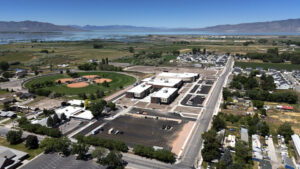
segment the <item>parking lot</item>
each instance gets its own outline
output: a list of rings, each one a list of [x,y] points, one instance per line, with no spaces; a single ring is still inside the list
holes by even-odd
[[[181,130],[183,126],[187,121],[183,120],[176,119],[172,120],[167,120],[164,118],[159,117],[158,119],[154,118],[150,118],[150,114],[147,118],[142,116],[136,115],[124,115],[126,116],[121,116],[113,120],[108,122],[99,133],[94,136],[98,137],[124,141],[127,145],[132,146],[139,144],[150,146],[159,146],[171,150],[173,140],[177,138],[177,133]],[[116,134],[117,130],[120,133]],[[111,134],[108,134],[110,130]]]
[[[181,104],[187,106],[202,107],[203,105],[203,103],[205,99],[205,97],[200,95],[193,95],[189,94],[182,100]]]
[[[43,154],[35,159],[33,160],[29,163],[21,167],[21,169],[104,169],[107,168],[96,163],[91,160],[86,161],[82,160],[76,160],[75,156],[71,155],[67,157],[62,157],[56,153],[53,153],[49,154]]]

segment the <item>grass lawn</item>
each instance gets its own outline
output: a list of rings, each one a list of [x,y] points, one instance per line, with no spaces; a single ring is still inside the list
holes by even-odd
[[[36,149],[28,149],[25,147],[25,143],[24,142],[16,145],[9,145],[11,144],[7,142],[6,139],[7,138],[1,137],[0,138],[0,145],[11,148],[21,151],[25,152],[29,154],[29,158],[27,159],[29,160],[33,158],[43,152],[44,150],[40,148]]]
[[[236,61],[235,64],[235,66],[238,66],[243,68],[247,67],[258,68],[256,67],[261,67],[265,69],[271,68],[279,70],[284,69],[289,70],[287,71],[296,70],[300,70],[300,65],[296,64],[292,64],[276,63],[264,63],[248,62],[240,62]]]
[[[109,87],[106,87],[100,84],[100,85],[96,84],[92,84],[86,87],[80,88],[70,88],[65,85],[66,84],[52,86],[50,87],[45,87],[45,89],[47,89],[57,93],[61,93],[69,95],[76,95],[82,93],[94,93],[98,90],[102,90],[108,95],[120,89],[120,85],[121,86],[125,87],[132,84],[136,81],[134,77],[118,73],[112,72],[82,72],[78,73],[80,76],[89,75],[98,75],[102,78],[108,78],[113,80],[109,83]],[[24,85],[28,88],[29,88],[31,84],[38,83],[46,81],[54,81],[58,79],[64,78],[68,78],[70,77],[66,74],[59,74],[57,75],[49,76],[31,80]]]

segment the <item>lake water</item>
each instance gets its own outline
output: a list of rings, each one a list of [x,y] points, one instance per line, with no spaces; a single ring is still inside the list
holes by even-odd
[[[130,31],[87,31],[85,32],[64,32],[42,33],[0,33],[0,44],[4,44],[18,42],[29,42],[33,40],[42,41],[77,41],[81,40],[104,39],[108,39],[128,41],[130,39],[134,39],[134,37],[141,37],[151,35],[300,35],[300,33],[297,34],[293,33],[267,33],[269,34],[263,33],[235,33],[219,33],[201,32],[197,32],[193,31],[189,32],[143,32],[136,31],[138,32]]]

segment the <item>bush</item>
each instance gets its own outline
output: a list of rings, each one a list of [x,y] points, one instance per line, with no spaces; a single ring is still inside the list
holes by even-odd
[[[39,142],[37,136],[33,135],[28,135],[26,139],[26,143],[25,146],[29,149],[35,149],[39,147]]]
[[[104,47],[102,44],[93,44],[93,48],[96,49],[100,49]]]
[[[26,131],[31,132],[37,134],[46,135],[52,137],[57,137],[55,138],[61,137],[61,132],[59,130],[52,128],[48,128],[39,124],[32,124],[24,117],[22,117],[22,118],[18,120],[19,124],[19,127]]]
[[[127,146],[124,142],[120,141],[113,140],[107,139],[105,139],[89,136],[86,137],[82,135],[77,135],[76,138],[78,141],[78,142],[87,144],[95,146],[98,146],[106,148],[110,150],[117,150],[119,151],[126,152],[128,151],[128,147]]]
[[[9,143],[13,145],[16,144],[21,143],[22,141],[22,132],[21,130],[17,131],[10,130],[6,135],[6,138]]]
[[[176,159],[175,158],[174,154],[170,151],[166,150],[156,150],[155,152],[154,148],[146,146],[140,145],[136,145],[133,150],[134,154],[144,157],[149,158],[157,159],[157,160],[169,163],[174,163]]]

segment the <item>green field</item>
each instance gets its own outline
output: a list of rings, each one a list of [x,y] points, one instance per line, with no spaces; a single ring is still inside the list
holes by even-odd
[[[100,84],[100,85],[96,84],[92,84],[86,87],[80,88],[69,88],[64,84],[48,87],[43,88],[54,92],[69,95],[76,95],[82,93],[86,93],[86,94],[90,93],[94,93],[98,90],[102,90],[104,91],[106,95],[108,95],[118,90],[120,90],[120,86],[125,87],[134,83],[136,80],[134,77],[118,73],[112,72],[82,72],[78,73],[80,76],[89,75],[98,75],[102,78],[108,78],[113,80],[109,83],[109,87],[106,87]],[[58,79],[65,78],[71,78],[66,74],[56,74],[58,75],[53,75],[40,78],[34,79],[30,81],[25,84],[25,87],[29,88],[32,84],[39,83],[47,81],[54,81]]]
[[[267,70],[268,68],[272,68],[275,69],[280,70],[284,69],[289,71],[294,70],[300,70],[300,65],[296,64],[292,64],[276,63],[264,63],[248,62],[237,62],[236,60],[235,65],[235,66],[242,67],[242,68],[249,67],[255,68],[260,67],[261,67]]]

